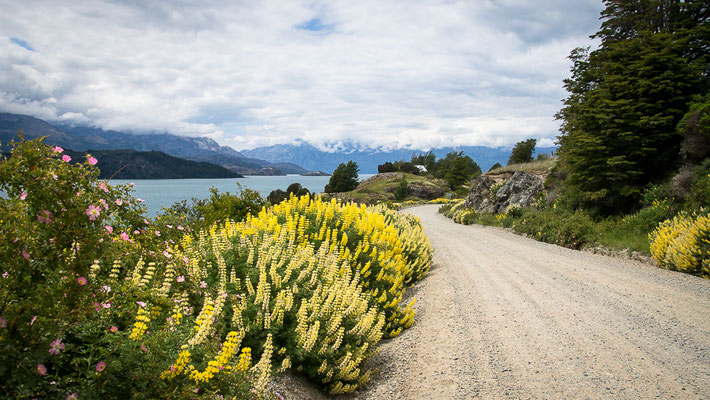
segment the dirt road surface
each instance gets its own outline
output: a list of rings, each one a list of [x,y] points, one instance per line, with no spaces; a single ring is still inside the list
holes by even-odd
[[[344,399],[559,399],[710,398],[710,281],[632,261],[571,250],[531,240],[497,228],[458,225],[438,214],[438,206],[421,206],[408,211],[420,217],[435,252],[434,263],[429,275],[410,291],[418,298],[416,324],[397,338],[383,342],[381,353],[371,362],[382,370],[367,388]]]

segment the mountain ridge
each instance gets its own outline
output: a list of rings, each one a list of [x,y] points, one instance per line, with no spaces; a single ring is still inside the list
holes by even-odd
[[[229,165],[228,168],[239,174],[258,174],[267,167],[274,167],[278,173],[302,174],[309,171],[295,164],[282,162],[274,163],[248,157],[228,146],[221,146],[211,138],[180,136],[167,133],[147,134],[135,134],[97,128],[69,125],[59,123],[51,124],[41,119],[22,114],[0,113],[0,140],[3,144],[2,149],[7,150],[7,142],[16,137],[20,129],[28,140],[47,135],[45,143],[69,148],[76,151],[97,150],[124,150],[129,149],[146,152],[159,151],[175,157],[198,162],[207,162],[222,166]]]

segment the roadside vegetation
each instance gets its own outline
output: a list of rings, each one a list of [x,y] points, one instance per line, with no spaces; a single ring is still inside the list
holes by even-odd
[[[269,207],[254,191],[244,190],[237,194],[213,192],[208,200],[178,203],[151,220],[129,185],[115,186],[98,179],[97,159],[89,155],[77,164],[61,149],[34,140],[12,143],[12,155],[0,162],[0,253],[4,262],[0,270],[0,390],[7,398],[277,398],[267,387],[272,375],[289,370],[305,375],[330,394],[351,392],[367,383],[373,371],[364,366],[382,338],[396,336],[414,323],[414,299],[403,305],[406,288],[426,275],[431,262],[431,248],[417,218],[381,206],[371,207],[303,195]]]
[[[598,49],[580,48],[573,50],[570,56],[572,62],[571,77],[564,82],[569,95],[557,117],[562,123],[557,157],[521,165],[517,161],[531,161],[528,156],[529,141],[519,142],[521,157],[511,157],[510,165],[488,171],[492,175],[515,171],[542,172],[547,170],[545,184],[546,191],[532,207],[524,209],[513,207],[497,215],[478,213],[462,202],[442,207],[441,212],[461,223],[479,223],[507,227],[537,239],[573,248],[602,246],[651,254],[661,266],[710,278],[710,263],[708,218],[710,199],[710,77],[707,66],[710,62],[707,4],[702,1],[668,2],[625,2],[608,0],[603,11],[601,29],[594,35],[601,43]]]

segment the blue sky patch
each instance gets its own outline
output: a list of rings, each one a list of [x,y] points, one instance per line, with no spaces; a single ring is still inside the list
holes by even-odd
[[[301,24],[296,27],[299,29],[306,30],[316,32],[320,32],[329,30],[333,27],[329,25],[324,25],[319,18],[314,18]]]
[[[30,51],[34,51],[34,49],[25,41],[14,37],[10,37],[10,40],[14,43]]]

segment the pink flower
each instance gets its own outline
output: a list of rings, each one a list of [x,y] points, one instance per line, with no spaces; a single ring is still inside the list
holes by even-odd
[[[28,194],[26,191],[22,191],[20,196],[20,200],[25,200]]]
[[[200,283],[200,287],[202,288],[206,288],[207,287],[207,283],[205,281],[201,281]]]
[[[106,225],[105,228],[109,233],[110,234],[114,233],[113,232],[113,227],[109,225]]]
[[[43,223],[48,224],[52,222],[53,215],[51,211],[45,210],[41,210],[38,214],[37,218],[40,223]]]
[[[52,151],[59,154],[60,153],[61,153],[65,150],[62,147],[56,146],[52,148]]]
[[[98,184],[99,189],[103,190],[104,192],[108,192],[108,190],[106,182],[102,181],[101,180]]]
[[[184,231],[184,227],[182,225],[178,225],[177,228],[177,229],[182,231],[183,229]]]
[[[95,165],[97,163],[97,159],[91,156],[90,156],[87,158],[87,162],[91,165]]]
[[[42,364],[38,364],[37,366],[37,370],[38,374],[42,376],[46,375],[47,371],[46,367]]]
[[[167,258],[171,258],[171,254],[169,252],[165,251],[164,250],[162,254]]]
[[[103,360],[96,365],[96,371],[98,372],[102,372],[106,368],[106,364]]]
[[[159,230],[155,230],[157,231],[154,231],[155,235],[157,236],[161,236],[161,234]]]
[[[103,285],[101,291],[105,293],[108,293],[112,291],[111,287],[107,285]]]
[[[49,353],[51,354],[58,355],[65,346],[61,341],[61,339],[57,339],[51,343],[50,346]]]
[[[116,199],[115,201],[116,205],[121,206],[123,204],[123,200],[119,198],[120,199]]]
[[[120,235],[120,238],[125,241],[129,241],[130,240],[128,234],[126,232],[122,232]]]
[[[106,201],[107,200],[101,199],[99,200],[102,205],[104,208],[104,210],[108,210],[108,205]]]
[[[136,201],[140,203],[140,202],[144,202],[144,200],[140,198],[136,198]]]
[[[130,186],[133,187],[135,186],[135,183],[134,182],[130,182]]]
[[[23,258],[25,258],[25,260],[29,260],[30,256],[26,249],[23,249],[22,252]]]
[[[118,331],[118,330],[117,326],[112,326],[110,329],[110,331],[114,333]]]
[[[52,178],[55,180],[58,180],[58,176],[56,174],[52,174]]]
[[[177,282],[180,283],[184,282],[185,277],[181,275],[180,277],[179,275],[176,279]]]
[[[147,352],[148,350],[146,346],[145,347],[145,343],[144,345],[143,343],[141,347],[142,351]]]
[[[142,308],[145,308],[146,307],[146,303],[141,301],[137,301],[136,303]]]
[[[87,280],[85,277],[78,277],[77,279],[77,283],[81,286],[82,286],[86,285],[88,281]]]
[[[95,302],[93,303],[95,311],[99,311],[101,310],[100,305],[98,302]]]
[[[0,317],[0,328],[5,328],[7,327],[6,320],[4,318]]]
[[[70,394],[66,397],[66,400],[78,400],[79,398],[78,393],[75,392]]]
[[[38,317],[37,315],[36,315],[32,317],[30,324],[30,326],[32,326]]]
[[[107,309],[111,307],[111,303],[110,302],[108,303],[102,303],[101,305],[102,307]]]
[[[94,220],[98,217],[100,216],[100,208],[95,206],[96,205],[90,205],[86,212],[85,212],[88,217],[89,215],[89,219],[93,221]]]
[[[62,161],[67,162],[67,163],[71,161],[71,157],[70,156],[65,154],[65,155],[62,156]]]

